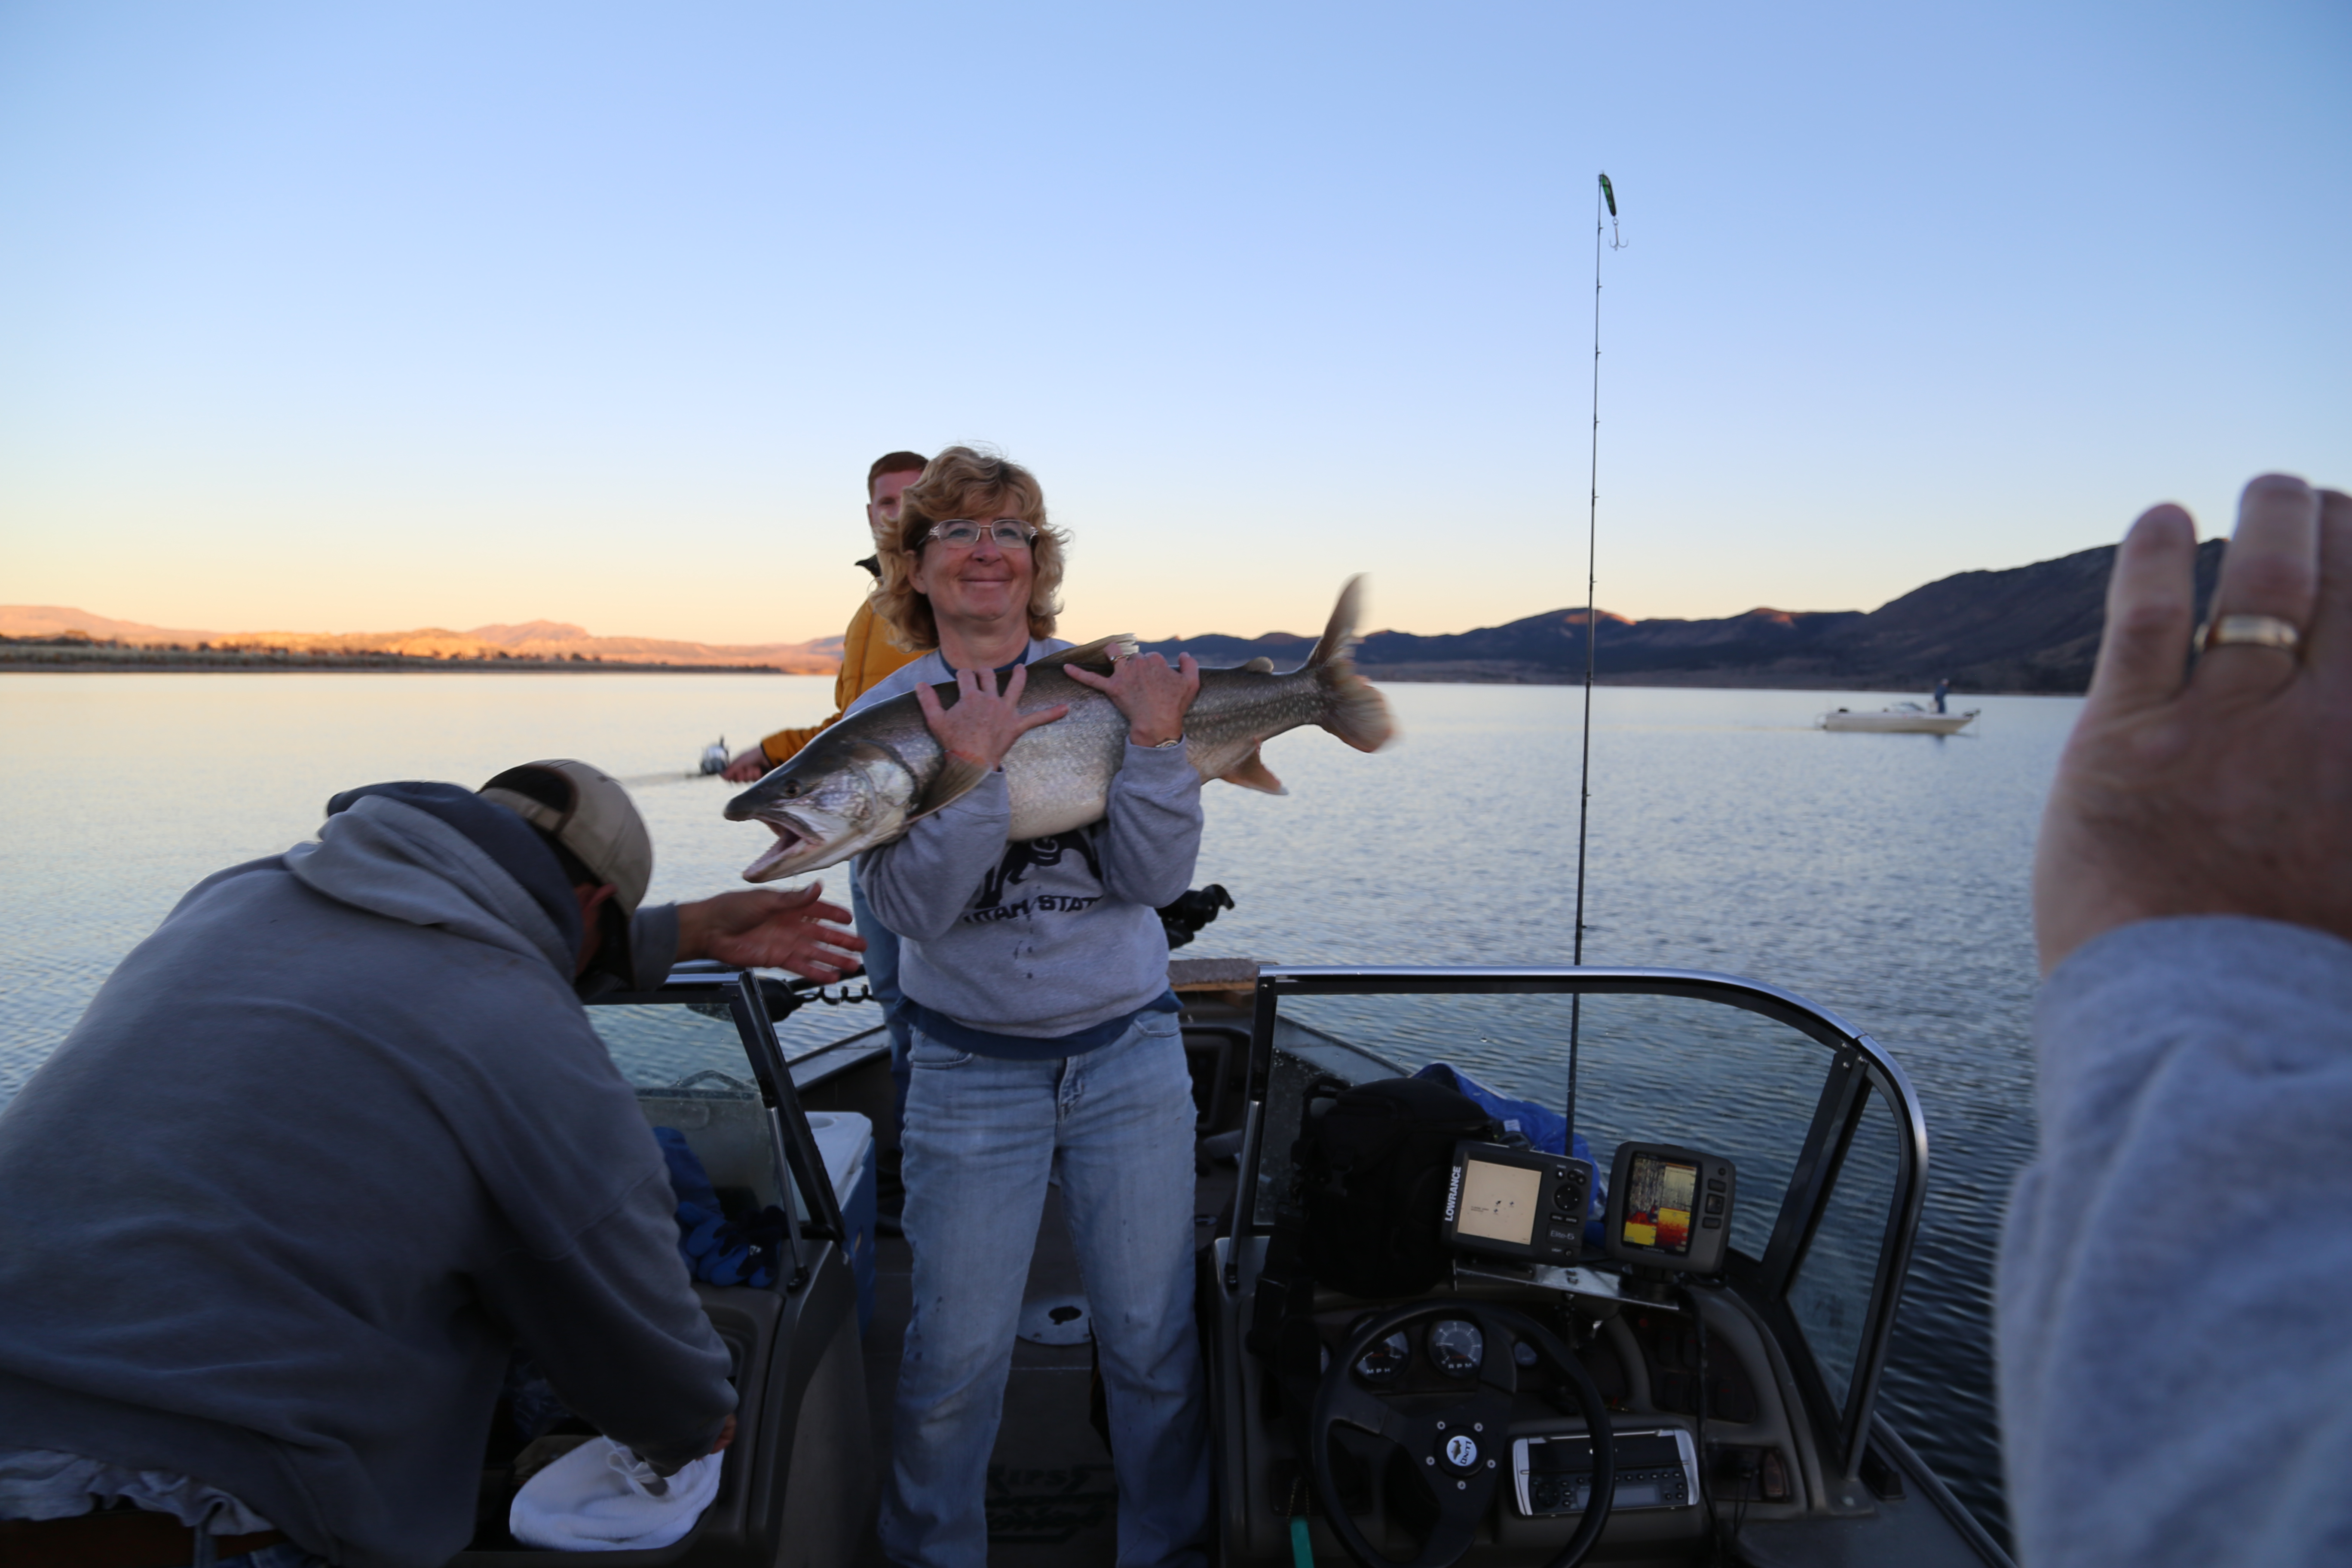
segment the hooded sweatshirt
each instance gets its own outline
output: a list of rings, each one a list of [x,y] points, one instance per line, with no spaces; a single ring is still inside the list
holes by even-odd
[[[470,1539],[480,1458],[510,1346],[519,1338],[572,1410],[619,1441],[667,1462],[706,1449],[734,1404],[727,1353],[700,1310],[677,1253],[666,1165],[640,1110],[571,988],[572,960],[552,911],[453,819],[487,833],[461,806],[437,812],[382,794],[355,798],[307,846],[209,877],[119,967],[59,1048],[1,1114],[0,1442],[191,1477],[230,1493],[305,1548],[351,1568],[440,1563]]]
[[[1011,796],[1001,767],[955,803],[917,821],[905,836],[858,858],[856,876],[881,922],[905,939],[899,979],[921,1027],[958,1048],[1015,1060],[1066,1058],[1109,1043],[1141,1012],[1178,1010],[1168,985],[1166,933],[1156,910],[1185,892],[1195,867],[1203,824],[1200,777],[1181,745],[1150,749],[1129,743],[1108,788],[1105,818],[1070,833],[1024,842],[1010,842]],[[935,650],[878,683],[850,707],[853,714],[910,691],[920,682],[952,682],[956,674]],[[1033,638],[1021,662],[1038,660],[1072,644]]]

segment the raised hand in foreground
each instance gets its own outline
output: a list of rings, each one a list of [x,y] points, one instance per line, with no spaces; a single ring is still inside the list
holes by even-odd
[[[830,984],[859,967],[856,954],[866,947],[866,939],[841,927],[852,918],[848,909],[817,900],[823,883],[813,883],[801,889],[732,891],[678,906],[678,961],[709,958],[740,968],[781,967],[811,980]]]
[[[2214,635],[2191,668],[2186,660],[2194,629],[2195,523],[2181,507],[2159,505],[2139,517],[2119,549],[2109,590],[2105,630],[2088,698],[2063,754],[2043,819],[2034,868],[2033,899],[2041,965],[2045,973],[2093,937],[2135,921],[2168,916],[2237,913],[2307,925],[2352,941],[2352,498],[2281,474],[2249,482],[2210,611]]]

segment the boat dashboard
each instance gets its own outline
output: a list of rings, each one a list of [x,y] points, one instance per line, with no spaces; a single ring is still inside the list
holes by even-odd
[[[1224,1555],[1232,1563],[1350,1560],[1367,1568],[1608,1562],[2006,1561],[1997,1545],[1874,1413],[1876,1387],[1925,1187],[1926,1131],[1908,1082],[1876,1043],[1799,997],[1732,977],[1659,970],[1265,970],[1251,999],[1251,1047],[1237,1210],[1203,1270]],[[1480,1089],[1498,1111],[1483,1137],[1454,1137],[1420,1185],[1385,1199],[1400,1257],[1427,1245],[1433,1269],[1364,1294],[1370,1275],[1331,1267],[1333,1237],[1372,1235],[1332,1209],[1331,1163],[1314,1130],[1336,1097],[1382,1079],[1433,1077]]]

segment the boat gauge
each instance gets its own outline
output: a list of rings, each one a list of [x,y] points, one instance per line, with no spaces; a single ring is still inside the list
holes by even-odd
[[[1411,1357],[1411,1343],[1406,1334],[1400,1331],[1373,1344],[1355,1363],[1355,1373],[1364,1383],[1376,1386],[1385,1386],[1394,1384],[1408,1367]]]
[[[1483,1363],[1485,1345],[1482,1332],[1475,1323],[1462,1319],[1444,1319],[1433,1324],[1427,1333],[1429,1359],[1442,1371],[1457,1378],[1475,1375]]]
[[[1522,1340],[1514,1342],[1513,1356],[1516,1365],[1522,1368],[1532,1368],[1537,1365],[1539,1358],[1535,1346],[1528,1341]]]

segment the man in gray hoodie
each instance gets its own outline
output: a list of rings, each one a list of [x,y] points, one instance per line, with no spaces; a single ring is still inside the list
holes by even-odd
[[[583,1009],[574,984],[657,984],[675,959],[703,956],[833,978],[853,964],[846,911],[801,894],[742,894],[641,911],[652,858],[645,826],[617,783],[580,763],[513,768],[477,793],[438,783],[378,784],[335,796],[318,840],[209,877],[120,966],[64,1043],[0,1116],[0,1557],[23,1564],[255,1560],[392,1568],[443,1563],[470,1538],[480,1458],[510,1350],[520,1341],[573,1412],[666,1471],[724,1445],[733,1427],[729,1355],[703,1316],[680,1258],[664,1157]]]

